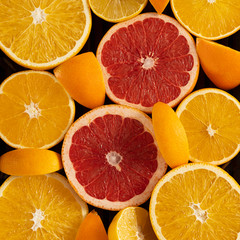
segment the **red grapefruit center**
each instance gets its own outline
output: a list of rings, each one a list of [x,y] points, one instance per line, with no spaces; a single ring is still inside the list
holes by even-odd
[[[98,117],[87,126],[84,126],[77,130],[73,136],[69,154],[71,160],[76,173],[76,177],[78,181],[84,188],[87,193],[91,196],[98,199],[106,199],[110,201],[126,201],[130,199],[134,196],[142,193],[148,184],[150,179],[157,168],[157,148],[150,133],[144,130],[143,124],[137,120],[129,118],[124,118],[118,115],[108,114],[102,117]]]
[[[181,93],[184,87],[191,88],[196,77],[196,70],[194,66],[198,61],[196,55],[195,47],[193,41],[190,36],[176,21],[169,17],[157,15],[153,13],[140,15],[133,20],[115,25],[105,36],[99,46],[98,53],[98,57],[102,66],[108,87],[107,92],[109,96],[112,100],[123,104],[122,100],[128,103],[127,105],[140,105],[146,108],[152,107],[156,102],[160,101],[168,104],[178,98],[182,98]],[[195,73],[191,80],[191,73],[194,69]]]

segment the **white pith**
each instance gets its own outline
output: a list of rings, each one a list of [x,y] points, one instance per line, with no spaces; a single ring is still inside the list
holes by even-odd
[[[207,220],[208,216],[208,214],[206,210],[202,210],[200,206],[200,203],[194,204],[196,203],[190,203],[189,207],[192,209],[193,209],[194,213],[193,214],[196,218],[196,220],[201,221],[199,222],[203,223]]]
[[[35,7],[34,11],[31,12],[31,15],[33,19],[33,24],[37,25],[38,24],[42,24],[42,22],[46,21],[46,17],[47,15],[44,10],[45,9],[41,9],[40,7],[36,8]]]
[[[30,228],[34,231],[37,231],[38,228],[42,228],[41,221],[45,219],[45,217],[44,212],[40,209],[36,209],[36,210],[33,214],[32,212],[33,218],[30,220],[33,221],[33,226]]]
[[[110,151],[106,156],[106,158],[109,164],[114,167],[119,171],[121,171],[121,169],[120,165],[119,165],[122,160],[122,156],[118,153],[114,151]]]
[[[25,104],[24,107],[25,105],[25,112],[29,115],[30,119],[35,118],[39,118],[37,117],[41,116],[41,108],[40,110],[39,105],[38,103],[34,103],[32,100],[29,105]]]

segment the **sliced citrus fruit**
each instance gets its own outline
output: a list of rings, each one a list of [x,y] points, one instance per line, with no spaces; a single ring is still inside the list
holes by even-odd
[[[79,195],[87,202],[91,205],[105,209],[114,210],[119,210],[125,207],[139,205],[146,201],[150,196],[152,190],[158,180],[162,177],[166,170],[166,164],[160,153],[154,136],[152,123],[150,118],[142,112],[136,109],[125,106],[117,105],[106,105],[90,111],[85,114],[73,123],[66,135],[63,143],[62,154],[63,165],[67,176],[71,184]]]
[[[79,228],[75,240],[108,240],[108,237],[104,226],[100,216],[98,214],[95,210],[92,210],[84,219]]]
[[[24,71],[13,74],[2,82],[0,89],[0,136],[6,143],[15,148],[49,148],[55,145],[62,140],[67,130],[73,121],[75,113],[75,106],[74,102],[64,88],[57,80],[53,74],[42,71],[30,71]]]
[[[144,13],[128,21],[116,24],[108,31],[99,44],[97,51],[97,56],[102,68],[107,94],[111,100],[117,103],[134,107],[147,112],[151,112],[154,104],[159,101],[169,104],[171,106],[177,105],[188,93],[192,91],[197,81],[199,70],[199,64],[194,41],[188,32],[174,19],[165,15],[160,15],[156,13]]]
[[[150,201],[150,219],[154,230],[159,240],[173,240],[177,239],[186,240],[192,239],[203,240],[235,240],[239,239],[240,227],[240,187],[236,181],[226,172],[219,167],[210,164],[202,163],[192,163],[183,165],[168,172],[158,183],[154,189]]]
[[[172,168],[176,167],[180,165],[188,163],[189,157],[189,149],[187,136],[184,128],[180,120],[177,115],[172,108],[168,105],[162,102],[158,102],[153,106],[152,117],[154,131],[157,142],[161,153],[167,164]]]
[[[4,174],[22,176],[26,175],[30,176],[31,175],[37,175],[46,174],[60,170],[62,167],[61,155],[53,151],[42,149],[35,149],[31,148],[29,149],[19,149],[7,152],[0,157],[0,171],[6,173]]]
[[[198,37],[196,43],[198,55],[199,56],[201,65],[208,78],[218,87],[225,90],[229,90],[236,87],[240,84],[240,69],[239,65],[240,59],[240,52],[231,48],[212,41],[206,40],[199,38]]]
[[[74,100],[76,100],[80,104],[91,109],[100,106],[104,104],[105,96],[105,86],[101,69],[100,64],[95,56],[91,51],[86,53],[80,54],[68,60],[60,65],[54,69],[54,73],[56,77],[62,84]]]
[[[194,162],[207,162],[218,165],[227,162],[237,155],[240,149],[240,104],[238,100],[225,91],[213,88],[206,88],[194,92],[184,99],[177,109],[176,112],[180,119],[186,131],[189,145],[190,156],[190,160]]]
[[[142,239],[147,240],[157,240],[157,239],[154,233],[150,222],[149,215],[147,210],[141,207],[128,207],[118,212],[114,217],[109,227],[108,232],[109,240],[138,240]]]
[[[120,0],[122,1],[116,0],[89,0],[89,3],[92,10],[97,16],[107,21],[112,22],[119,22],[127,20],[137,15],[143,10],[146,5],[148,1],[149,0]]]
[[[21,177],[13,176],[9,177],[3,184],[0,189],[0,217],[1,221],[0,228],[0,239],[16,240],[31,239],[39,240],[48,239],[60,239],[73,240],[76,235],[78,227],[88,213],[88,207],[86,203],[79,198],[69,184],[66,178],[59,174],[55,173],[52,173],[47,175],[33,176],[25,176]]]
[[[178,0],[172,0],[170,1],[173,13],[179,22],[191,33],[196,36],[207,39],[211,40],[215,40],[227,37],[236,32],[240,29],[240,17],[239,19],[240,11],[240,4],[239,0],[220,0],[222,1],[214,0],[206,0],[200,1],[184,0],[186,1]]]
[[[28,68],[41,70],[53,68],[62,62],[78,53],[84,45],[90,33],[92,21],[90,9],[87,0],[56,0],[54,1],[44,0],[24,1],[20,4],[18,0],[13,0],[10,2],[7,0],[2,0],[0,6],[0,16],[1,20],[0,25],[0,47],[9,57],[20,65]]]
[[[162,13],[168,4],[169,2],[169,0],[150,0],[150,2],[154,8],[157,12],[158,14],[162,14]]]

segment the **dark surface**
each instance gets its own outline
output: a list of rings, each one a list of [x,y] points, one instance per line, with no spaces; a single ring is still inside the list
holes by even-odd
[[[106,32],[113,24],[102,20],[92,13],[92,28],[90,36],[84,47],[80,52],[81,53],[91,51],[95,53],[98,45],[101,39]],[[18,65],[11,60],[0,50],[0,83],[2,81],[13,73],[27,69]],[[233,160],[226,164],[222,166],[239,184],[240,182],[240,154],[238,154]],[[238,32],[227,38],[217,41],[222,44],[228,46],[232,48],[240,51],[240,30]],[[90,210],[94,208],[98,212],[102,219],[106,228],[107,229],[112,219],[116,212],[107,211],[105,210],[96,208],[89,205]],[[199,78],[194,90],[201,89],[199,88],[215,87],[212,83],[206,76],[201,68],[200,71]],[[79,118],[83,114],[89,110],[75,102],[76,108],[76,112],[75,119]],[[14,149],[4,143],[0,138],[0,155]],[[228,92],[240,100],[240,86]],[[163,13],[168,15],[174,17],[169,4]],[[155,11],[149,2],[143,12],[151,12]],[[50,149],[60,153],[62,144],[62,142]],[[0,185],[8,176],[0,172]],[[149,201],[148,201],[141,206],[148,209]],[[112,102],[106,97],[105,105]],[[65,176],[63,169],[59,172]]]

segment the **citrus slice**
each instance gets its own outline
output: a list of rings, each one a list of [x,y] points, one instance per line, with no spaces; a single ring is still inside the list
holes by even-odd
[[[0,48],[14,61],[23,66],[28,68],[41,70],[53,68],[54,67],[78,53],[84,45],[90,33],[92,21],[90,9],[87,0],[57,0],[53,1],[45,0],[24,1],[20,3],[18,0],[13,0],[10,2],[7,0],[2,0],[0,4]]]
[[[198,37],[196,43],[198,55],[199,56],[201,65],[208,78],[218,87],[225,90],[229,90],[236,87],[240,84],[240,70],[239,66],[240,58],[240,52],[228,47],[215,42],[206,40],[199,38]]]
[[[239,0],[220,0],[222,1],[214,0],[207,0],[197,1],[187,0],[183,2],[182,0],[172,0],[170,1],[173,13],[179,22],[191,33],[196,36],[207,39],[211,40],[215,40],[220,39],[227,37],[236,32],[240,29],[240,17],[239,19],[240,11],[240,4]]]
[[[150,202],[150,219],[154,230],[159,240],[173,240],[177,239],[186,240],[192,239],[203,240],[235,240],[239,239],[240,227],[240,187],[237,183],[227,172],[216,166],[204,163],[191,163],[183,165],[168,172],[157,184],[153,191]]]
[[[92,10],[97,16],[107,21],[112,22],[119,22],[127,20],[139,14],[145,7],[148,1],[149,0],[120,0],[122,1],[116,0],[89,0],[89,3]]]
[[[170,0],[150,0],[150,2],[154,8],[157,12],[158,14],[162,14],[162,13],[168,4]]]
[[[0,171],[6,173],[4,174],[22,176],[26,175],[30,176],[31,175],[37,175],[46,174],[60,170],[62,167],[61,155],[53,151],[42,149],[19,149],[11,151],[4,154],[0,157]]]
[[[190,160],[194,162],[207,162],[218,165],[229,161],[237,155],[240,149],[240,102],[228,93],[222,90],[211,88],[206,88],[194,92],[184,99],[177,109],[176,112],[182,123],[186,131],[189,145],[190,156]]]
[[[62,84],[74,100],[75,100],[80,104],[91,109],[100,106],[104,104],[105,96],[105,86],[100,65],[95,55],[91,52],[87,52],[73,57],[60,65],[54,69],[54,73],[56,77]]]
[[[177,105],[194,87],[198,78],[199,68],[199,64],[194,41],[188,32],[174,19],[165,15],[160,15],[156,13],[144,13],[128,21],[116,24],[105,34],[100,43],[97,50],[97,57],[102,68],[107,94],[111,100],[117,103],[134,107],[146,112],[151,112],[153,105],[157,102],[163,102],[173,106]]]
[[[114,217],[110,225],[108,230],[108,234],[109,240],[125,240],[129,239],[134,240],[138,240],[142,239],[147,240],[157,240],[157,239],[154,233],[150,222],[149,215],[147,210],[141,207],[128,207],[118,212]]]
[[[84,219],[82,223],[81,223],[76,236],[75,240],[108,240],[108,237],[104,226],[100,216],[98,214],[95,210],[92,210]]]
[[[76,191],[85,201],[94,206],[105,209],[114,210],[118,210],[130,206],[136,206],[145,202],[150,196],[152,189],[165,172],[167,166],[158,149],[156,141],[154,137],[153,128],[151,120],[146,114],[136,109],[125,106],[117,105],[106,105],[90,111],[85,114],[73,123],[66,135],[63,143],[62,154],[63,165],[70,183]]]
[[[160,151],[166,162],[171,168],[177,167],[177,166],[188,163],[189,157],[189,150],[188,141],[185,130],[180,120],[177,115],[171,107],[164,103],[158,102],[153,106],[152,117],[154,131],[155,135]]]
[[[66,178],[61,175],[53,172],[52,174],[36,176],[23,177],[11,176],[4,182],[0,189],[0,217],[1,221],[0,228],[0,239],[16,240],[31,239],[39,240],[48,239],[58,239],[73,240],[76,235],[78,227],[88,213],[88,208],[86,203],[80,199],[68,183]]]
[[[75,106],[74,102],[63,87],[51,73],[40,71],[24,71],[13,74],[2,82],[0,89],[0,136],[6,143],[15,148],[49,148],[55,145],[62,140],[67,130],[73,121],[75,113]]]

